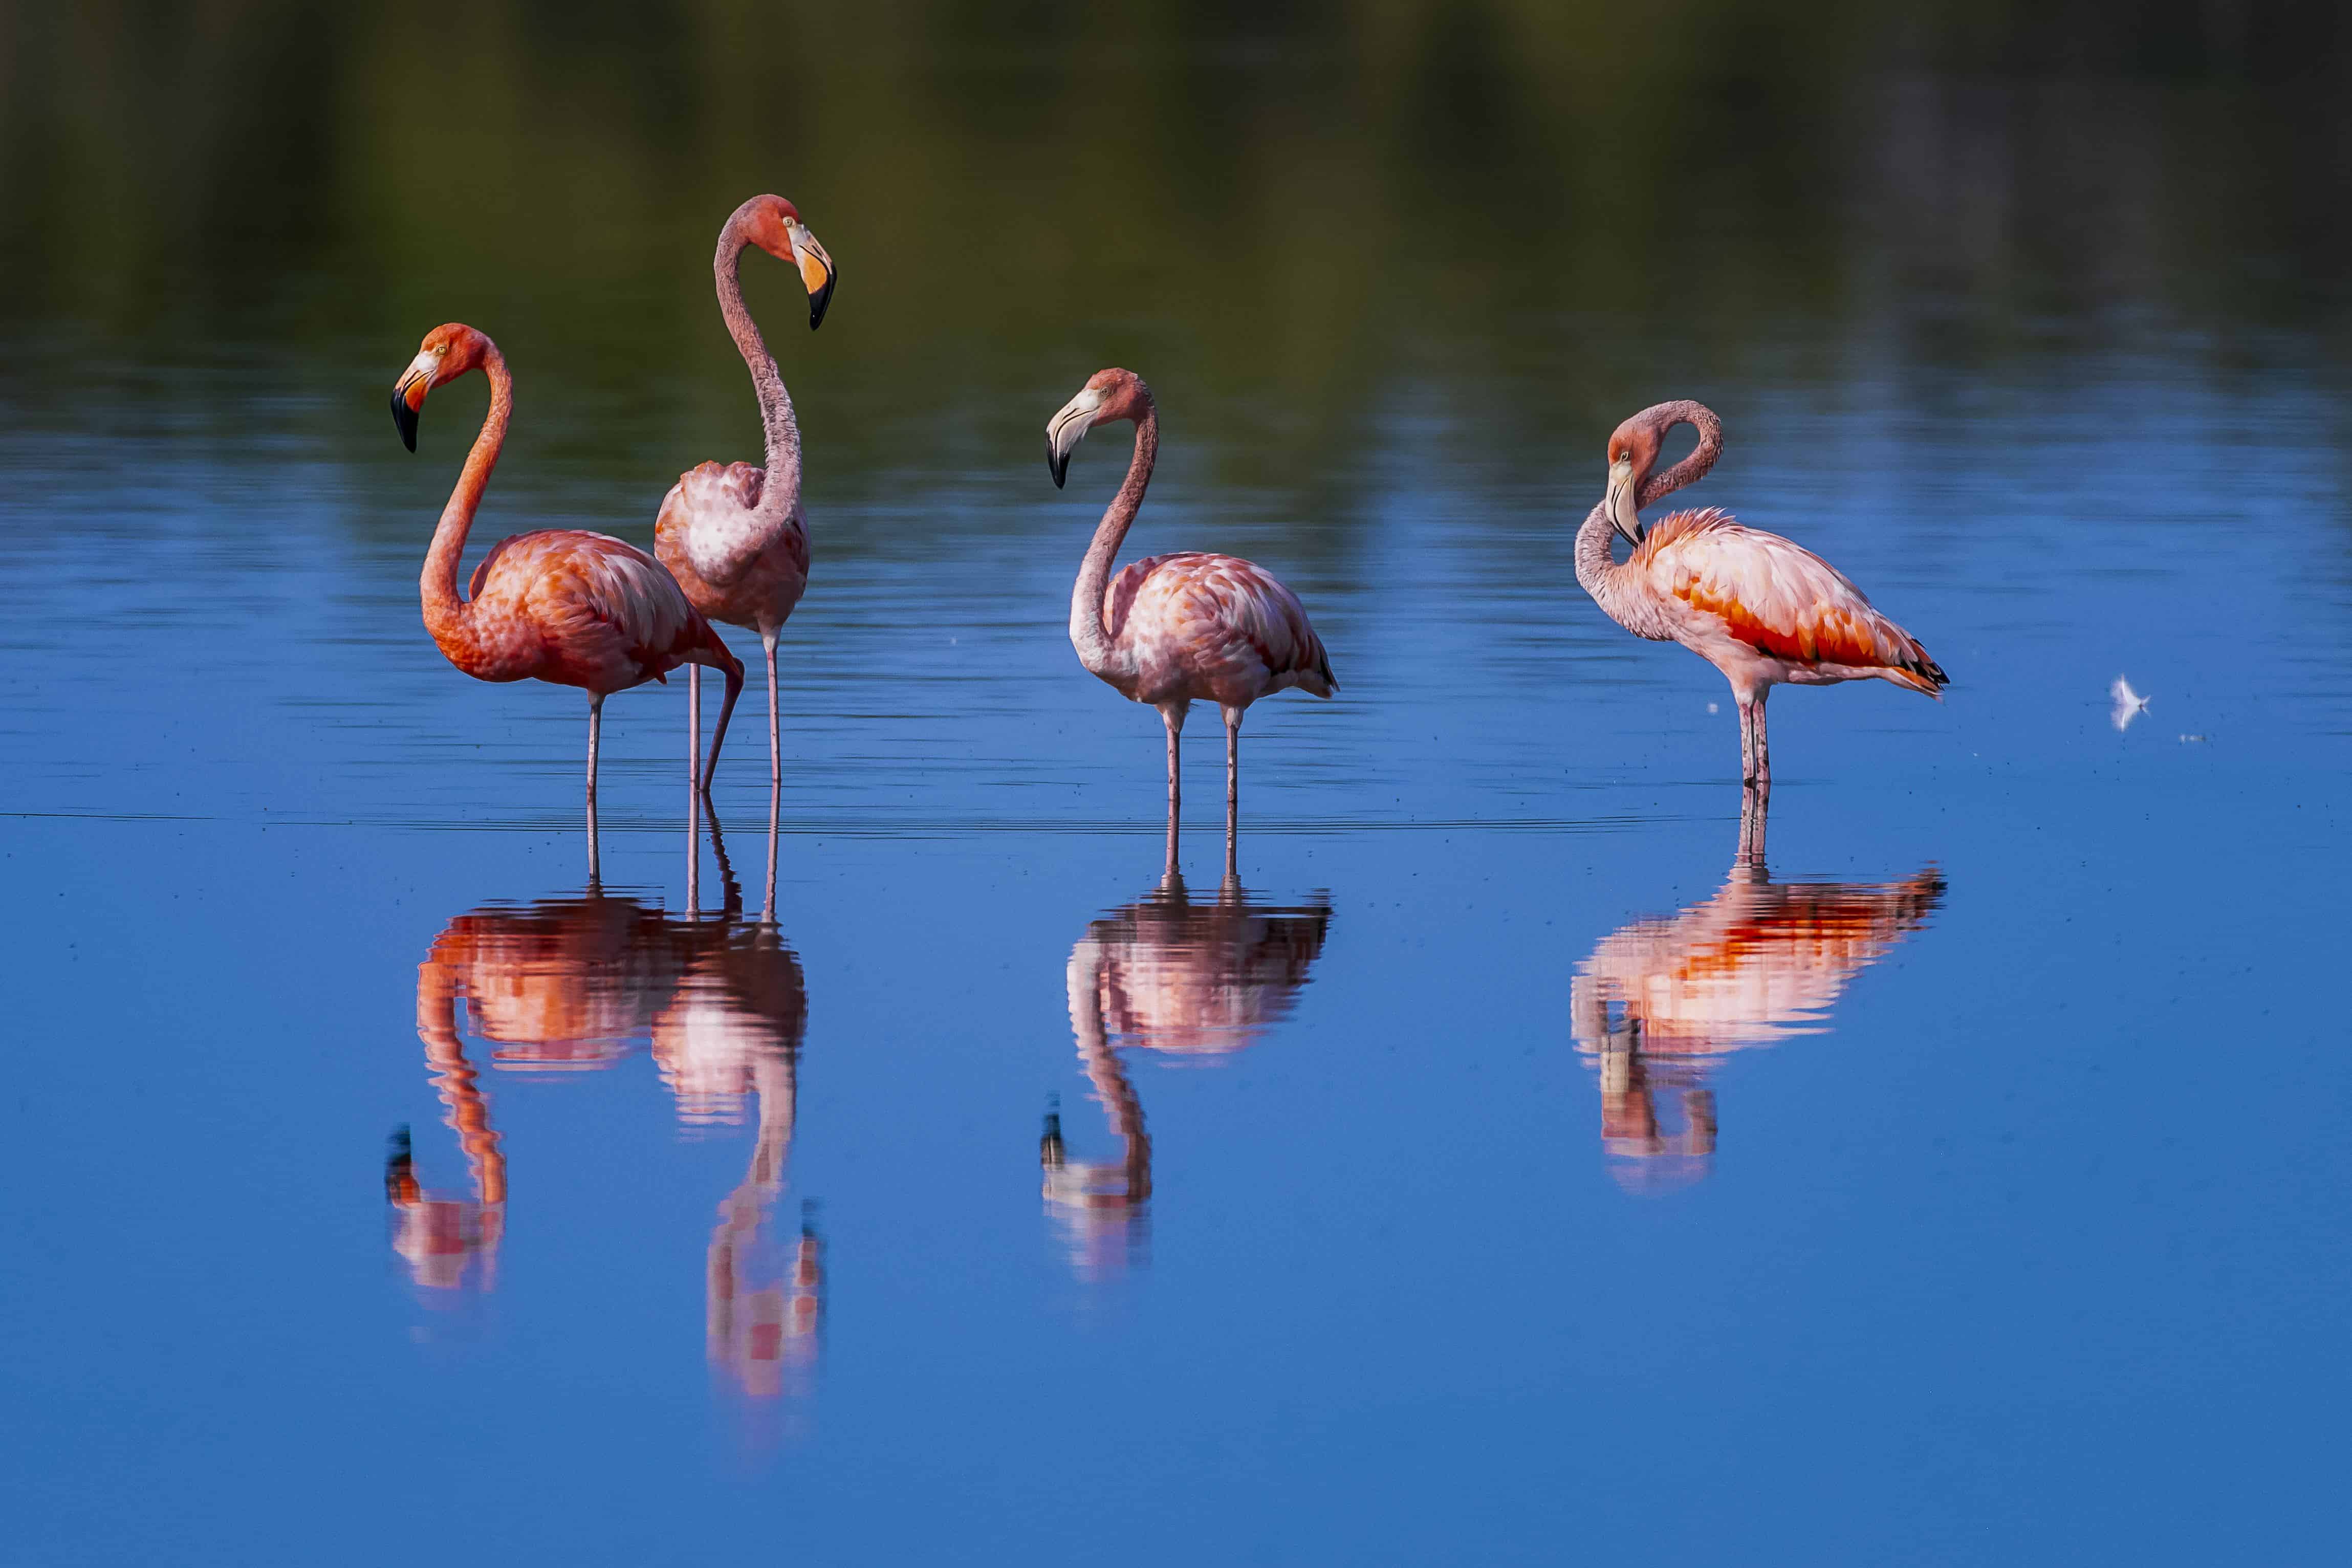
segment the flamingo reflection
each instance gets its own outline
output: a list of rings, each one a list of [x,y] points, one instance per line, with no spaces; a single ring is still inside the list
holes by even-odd
[[[395,1247],[417,1284],[430,1291],[490,1289],[504,1222],[506,1164],[465,1036],[488,1044],[492,1066],[509,1071],[601,1070],[647,1047],[687,1128],[740,1126],[751,1107],[757,1128],[747,1174],[722,1204],[708,1251],[707,1337],[712,1361],[730,1381],[752,1396],[774,1395],[813,1365],[822,1297],[821,1248],[810,1210],[794,1242],[778,1241],[772,1218],[788,1165],[808,1004],[802,967],[772,918],[773,899],[761,919],[748,922],[716,817],[709,825],[726,893],[718,917],[677,916],[592,886],[580,896],[476,910],[452,920],[418,969],[416,1019],[428,1066],[474,1177],[468,1196],[427,1193],[404,1129],[396,1133],[385,1179],[396,1222]],[[772,800],[770,866],[777,821]]]
[[[1100,1277],[1141,1256],[1146,1206],[1151,1192],[1151,1145],[1139,1100],[1118,1053],[1142,1049],[1197,1060],[1214,1058],[1254,1044],[1291,1010],[1325,942],[1330,917],[1328,899],[1287,909],[1255,904],[1230,874],[1213,903],[1193,903],[1171,855],[1161,883],[1147,897],[1093,921],[1065,969],[1069,1016],[1081,1063],[1123,1149],[1118,1161],[1087,1163],[1069,1159],[1058,1109],[1048,1112],[1040,1151],[1047,1210],[1063,1230],[1075,1268],[1086,1278]]]
[[[1580,965],[1571,984],[1571,1029],[1578,1049],[1599,1067],[1602,1105],[1601,1139],[1614,1178],[1629,1191],[1667,1191],[1704,1177],[1717,1147],[1717,1113],[1708,1079],[1716,1062],[1728,1052],[1824,1030],[1828,1012],[1854,976],[1926,923],[1944,894],[1945,880],[1932,867],[1904,881],[1889,883],[1774,883],[1764,865],[1767,796],[1751,789],[1745,796],[1739,852],[1726,884],[1711,898],[1668,919],[1641,919],[1605,938]]]

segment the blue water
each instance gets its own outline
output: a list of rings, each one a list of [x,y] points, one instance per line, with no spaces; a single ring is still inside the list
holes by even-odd
[[[931,382],[857,349],[909,296],[887,276],[860,298],[860,236],[804,204],[847,279],[822,335],[790,343],[809,442],[814,585],[786,633],[773,896],[756,678],[716,795],[725,861],[688,820],[681,690],[626,692],[606,706],[600,882],[588,886],[577,693],[457,676],[417,625],[415,573],[484,395],[436,394],[416,458],[386,428],[382,392],[447,304],[395,331],[275,331],[266,313],[146,332],[57,315],[0,320],[0,570],[15,586],[0,733],[8,1077],[0,1089],[0,1556],[43,1563],[1252,1561],[2315,1562],[2336,1554],[2352,1261],[2352,1074],[2337,977],[2352,740],[2352,517],[2344,370],[2315,329],[2216,325],[2191,305],[2011,319],[1901,276],[1832,311],[1751,300],[1738,344],[1529,291],[1403,336],[1373,379],[1237,380],[1170,314],[1087,294],[1034,353],[942,344]],[[1736,721],[1714,670],[1613,626],[1574,584],[1570,552],[1616,419],[1664,395],[1702,396],[1727,420],[1727,457],[1690,499],[1790,534],[1846,570],[1953,675],[1942,705],[1876,683],[1778,696],[1766,854],[1743,864]],[[1247,721],[1236,881],[1224,880],[1217,726],[1195,721],[1177,876],[1163,866],[1159,723],[1077,668],[1064,631],[1069,580],[1126,448],[1098,436],[1055,492],[1038,461],[1043,420],[1105,359],[1151,375],[1168,420],[1160,474],[1127,554],[1213,547],[1255,557],[1297,590],[1330,647],[1339,697],[1269,700]],[[629,391],[551,365],[524,340],[516,436],[476,535],[586,525],[644,542],[669,476],[702,458],[753,455],[740,368],[662,363]],[[2119,730],[2107,694],[2119,674],[2153,701]]]

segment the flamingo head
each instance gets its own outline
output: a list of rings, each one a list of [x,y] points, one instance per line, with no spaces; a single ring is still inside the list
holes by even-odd
[[[1610,437],[1607,452],[1609,465],[1606,506],[1612,528],[1631,543],[1638,545],[1644,536],[1638,516],[1639,491],[1656,463],[1664,427],[1651,416],[1656,410],[1646,410],[1623,421]]]
[[[1151,393],[1140,377],[1123,368],[1107,368],[1095,374],[1076,395],[1055,415],[1048,424],[1048,468],[1057,488],[1064,486],[1071,455],[1088,430],[1096,426],[1122,419],[1139,422],[1152,405]]]
[[[824,248],[803,223],[793,203],[772,194],[752,197],[738,209],[733,224],[744,239],[799,270],[810,300],[810,324],[812,331],[821,325],[837,280],[837,270]]]
[[[416,448],[416,434],[422,408],[429,389],[481,366],[497,350],[486,334],[461,323],[448,322],[425,334],[418,353],[395,383],[391,400],[392,415],[404,445],[413,453]]]

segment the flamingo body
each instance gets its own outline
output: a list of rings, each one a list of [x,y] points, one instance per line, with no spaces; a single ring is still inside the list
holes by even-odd
[[[1738,685],[1825,684],[1857,679],[1879,679],[1933,696],[1941,689],[1944,675],[1916,639],[1874,607],[1853,582],[1819,556],[1781,536],[1744,526],[1718,508],[1671,514],[1650,526],[1629,563],[1672,619],[1672,638],[1707,659]]]
[[[1877,609],[1853,583],[1820,556],[1779,535],[1747,527],[1718,509],[1673,513],[1644,531],[1636,510],[1705,476],[1721,452],[1721,422],[1702,405],[1687,401],[1658,405],[1626,420],[1611,437],[1609,491],[1579,530],[1575,563],[1580,583],[1614,620],[1641,637],[1678,642],[1715,665],[1729,681],[1741,718],[1744,780],[1769,787],[1769,769],[1764,708],[1771,686],[1877,679],[1938,699],[1948,679],[1916,637]],[[1677,423],[1692,423],[1701,434],[1691,456],[1663,473],[1653,473],[1664,433]],[[1612,531],[1634,544],[1629,561],[1613,563],[1609,546]]]
[[[806,529],[796,500],[779,526],[767,527],[758,512],[766,485],[766,472],[755,464],[706,462],[685,473],[665,498],[656,524],[656,553],[698,611],[711,620],[746,626],[768,637],[782,626],[805,591],[811,560]]]
[[[606,695],[656,679],[709,648],[716,637],[669,574],[657,562],[621,540],[588,531],[548,530],[512,536],[499,542],[476,569],[468,584],[469,623],[436,640],[455,667],[478,679],[496,682],[534,679]]]
[[[1121,569],[1106,587],[1102,615],[1116,656],[1109,667],[1096,673],[1131,700],[1145,703],[1203,700],[1243,710],[1261,698],[1293,686],[1325,698],[1336,689],[1324,647],[1297,595],[1270,574],[1248,560],[1209,552],[1179,552],[1139,560]]]

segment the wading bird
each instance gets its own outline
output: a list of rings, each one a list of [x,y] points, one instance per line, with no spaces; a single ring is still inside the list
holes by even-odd
[[[501,353],[488,336],[462,323],[446,323],[431,331],[394,388],[390,407],[403,441],[413,453],[422,407],[430,390],[479,368],[492,387],[488,411],[434,534],[420,582],[424,622],[440,650],[461,672],[494,683],[532,679],[583,689],[590,700],[587,782],[593,877],[601,707],[609,694],[665,677],[680,664],[710,665],[725,673],[728,691],[699,785],[706,792],[742,680],[742,666],[658,563],[621,540],[583,531],[548,529],[500,540],[476,568],[464,597],[458,593],[458,567],[476,511],[504,443],[513,404],[511,379]],[[699,742],[698,723],[689,740],[690,781]]]
[[[1609,438],[1607,491],[1576,534],[1577,580],[1612,619],[1644,639],[1677,641],[1717,667],[1729,681],[1740,716],[1744,781],[1769,787],[1765,706],[1769,689],[1779,683],[1823,684],[1874,677],[1938,698],[1948,677],[1915,638],[1875,608],[1852,582],[1819,556],[1778,535],[1745,527],[1718,509],[1669,514],[1645,531],[1637,510],[1704,477],[1720,456],[1723,431],[1717,415],[1694,401],[1657,404],[1625,420]],[[1664,472],[1653,473],[1665,432],[1681,422],[1694,426],[1700,438],[1690,455]],[[1609,539],[1612,530],[1634,546],[1627,563],[1612,563]]]
[[[705,463],[683,474],[665,498],[656,523],[656,554],[703,616],[758,632],[763,646],[767,668],[772,790],[781,784],[780,706],[777,687],[777,638],[806,587],[810,555],[801,500],[801,442],[793,406],[773,357],[745,304],[740,274],[741,254],[752,244],[799,269],[809,296],[812,331],[824,316],[837,277],[829,255],[801,223],[793,203],[764,194],[744,202],[722,226],[714,259],[717,293],[724,323],[751,372],[764,431],[765,465]],[[690,689],[698,710],[698,671],[689,671]]]
[[[1157,407],[1145,382],[1128,370],[1099,370],[1048,423],[1048,466],[1057,489],[1065,482],[1071,453],[1091,427],[1121,419],[1136,424],[1135,447],[1127,477],[1100,521],[1074,587],[1069,626],[1071,639],[1084,667],[1131,700],[1158,708],[1167,731],[1168,811],[1172,837],[1181,800],[1180,736],[1192,700],[1218,702],[1227,731],[1227,827],[1230,840],[1237,820],[1238,736],[1243,712],[1256,700],[1292,686],[1328,699],[1337,689],[1327,654],[1295,594],[1251,562],[1226,555],[1190,552],[1145,558],[1110,576],[1111,562],[1138,512],[1153,470],[1158,442]]]

